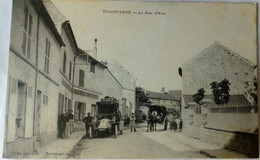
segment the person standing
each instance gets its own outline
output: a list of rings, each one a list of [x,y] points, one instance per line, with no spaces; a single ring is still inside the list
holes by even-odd
[[[68,113],[65,113],[65,119],[66,123],[65,127],[64,138],[69,139],[69,121],[68,114],[70,113],[66,112]]]
[[[118,106],[116,107],[115,118],[115,122],[118,126],[118,130],[120,131],[120,134],[123,134],[122,129],[120,125],[122,125],[120,123],[122,119],[122,116]]]
[[[85,122],[86,135],[88,136],[88,134],[89,126],[90,128],[93,122],[93,117],[90,116],[90,112],[88,112],[87,115],[88,116],[83,119],[83,122]]]
[[[180,133],[182,131],[183,123],[182,119],[180,119],[179,128]]]
[[[135,126],[135,119],[136,121],[135,115],[133,112],[130,117],[130,125],[131,133],[134,128],[134,132],[137,132]]]
[[[70,110],[68,115],[69,123],[69,131],[71,135],[72,133],[73,131],[74,133],[74,127],[73,116],[74,118],[73,112],[74,111]]]
[[[168,117],[166,116],[164,120],[164,131],[166,131],[168,126]]]
[[[66,114],[64,111],[59,117],[58,123],[58,127],[59,131],[58,137],[63,139],[65,134],[66,125],[67,117],[66,119]]]

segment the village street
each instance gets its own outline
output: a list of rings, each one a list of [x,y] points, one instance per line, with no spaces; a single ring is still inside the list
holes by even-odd
[[[160,125],[159,128],[156,132],[146,132],[146,127],[137,128],[137,132],[132,132],[128,129],[124,131],[123,135],[119,135],[116,139],[113,135],[111,136],[106,136],[98,137],[91,139],[85,138],[81,140],[72,152],[77,156],[68,158],[82,158],[80,159],[87,158],[174,158],[208,158],[207,156],[200,154],[198,150],[195,150],[188,146],[179,142],[166,135],[164,130],[163,132]],[[172,133],[173,134],[182,134],[180,133]]]

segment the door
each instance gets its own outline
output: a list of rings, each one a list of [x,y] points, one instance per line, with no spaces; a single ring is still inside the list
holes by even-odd
[[[40,137],[41,133],[40,130],[41,126],[40,128],[41,124],[41,112],[42,96],[42,92],[38,90],[37,93],[37,111],[35,119],[36,125],[36,141],[39,142],[40,142]]]
[[[97,115],[96,109],[96,105],[94,104],[92,104],[91,107],[91,116],[94,117]]]
[[[26,90],[26,84],[20,81],[18,81],[18,101],[17,106],[18,104],[17,108],[16,123],[16,135],[18,138],[22,138],[24,137],[25,129],[25,120],[26,104],[26,99],[27,95]]]
[[[79,117],[78,114],[79,114],[78,111],[79,113],[78,106],[78,102],[75,102],[74,107],[74,120],[75,124],[79,119]]]

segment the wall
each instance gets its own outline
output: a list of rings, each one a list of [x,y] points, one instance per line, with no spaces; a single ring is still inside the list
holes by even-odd
[[[204,50],[196,56],[182,66],[182,76],[183,80],[182,85],[182,95],[192,94],[190,95],[196,94],[198,89],[203,88],[207,92],[204,94],[211,94],[212,92],[210,87],[210,83],[214,81],[221,82],[224,78],[228,79],[231,84],[230,87],[230,93],[243,93],[247,90],[245,88],[245,84],[247,81],[249,86],[253,86],[254,74],[254,65],[243,57],[239,56],[235,53],[218,43],[214,43],[214,44]]]
[[[78,87],[79,85],[79,69],[80,69],[84,70],[85,74],[84,83],[84,87],[80,87],[80,88],[97,93],[102,94],[103,84],[103,77],[104,67],[99,64],[96,64],[95,67],[95,73],[91,72],[90,71],[90,63],[87,63],[86,60],[80,57],[77,57],[76,62],[76,64],[80,64],[75,66],[76,69],[75,70],[74,84]]]
[[[113,97],[120,101],[118,102],[121,103],[122,101],[122,88],[121,86],[117,81],[107,69],[104,70],[103,88],[104,86],[103,91],[103,95],[102,99],[103,98],[106,96]]]
[[[33,119],[34,103],[35,81],[35,75],[36,71],[35,68],[36,46],[37,20],[37,15],[34,9],[31,5],[29,1],[17,0],[13,2],[11,31],[10,44],[9,60],[8,81],[7,101],[6,108],[6,121],[4,155],[6,158],[11,153],[15,151],[20,152],[26,151],[30,152],[33,148],[32,144],[33,128]],[[25,104],[25,112],[20,114],[24,115],[22,121],[24,120],[23,138],[17,138],[16,133],[16,129],[17,123],[16,123],[18,103],[18,82],[21,82],[25,84],[26,93]],[[22,53],[24,23],[25,15],[24,10],[26,6],[32,16],[32,27],[30,56],[24,55]],[[26,149],[23,145],[27,145]]]
[[[251,133],[255,131],[257,129],[258,125],[258,114],[256,113],[210,113],[209,111],[207,119],[207,125],[205,126],[212,128],[227,130],[232,131],[236,131],[247,132]]]

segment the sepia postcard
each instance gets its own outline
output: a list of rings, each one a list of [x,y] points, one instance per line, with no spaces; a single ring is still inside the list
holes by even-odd
[[[13,0],[12,6],[11,29],[6,97],[3,151],[2,158],[37,159],[160,159],[189,158],[259,158],[258,136],[257,65],[258,41],[257,31],[258,27],[257,3],[219,2],[162,2],[140,1],[101,1],[79,0]]]

